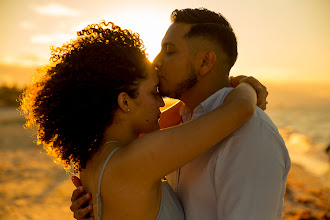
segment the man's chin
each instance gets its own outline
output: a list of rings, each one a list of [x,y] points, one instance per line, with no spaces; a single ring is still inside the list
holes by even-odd
[[[174,96],[176,95],[170,93],[169,91],[160,90],[160,96],[161,96],[165,98],[171,98],[176,99],[178,98]]]
[[[166,91],[160,90],[159,93],[161,97],[171,98],[169,93]]]

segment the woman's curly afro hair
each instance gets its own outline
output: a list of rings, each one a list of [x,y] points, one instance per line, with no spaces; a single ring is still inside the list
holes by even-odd
[[[134,99],[138,96],[138,88],[141,82],[147,78],[146,71],[150,63],[147,59],[143,43],[137,34],[110,23],[102,21],[98,24],[92,24],[77,33],[78,37],[58,48],[51,47],[50,64],[38,70],[39,74],[32,85],[25,90],[21,96],[21,109],[27,118],[26,127],[38,127],[38,144],[43,144],[48,154],[53,156],[55,162],[62,162],[65,168],[73,167],[75,172],[85,168],[87,161],[91,154],[97,151],[102,140],[105,128],[112,123],[113,114],[117,106],[117,98],[120,92],[125,92]]]

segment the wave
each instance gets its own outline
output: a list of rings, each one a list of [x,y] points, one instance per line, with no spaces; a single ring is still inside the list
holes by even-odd
[[[316,175],[321,176],[327,176],[330,171],[330,155],[326,152],[324,144],[313,144],[313,142],[310,138],[303,134],[295,132],[295,130],[290,126],[282,128],[278,128],[286,144],[292,163],[296,163],[304,167],[308,171]]]

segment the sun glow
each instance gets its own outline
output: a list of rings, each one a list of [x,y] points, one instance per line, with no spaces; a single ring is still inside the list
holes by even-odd
[[[153,60],[159,52],[161,48],[161,41],[166,31],[170,24],[169,15],[156,9],[152,8],[145,8],[142,10],[130,10],[128,9],[121,13],[103,16],[101,17],[106,21],[111,21],[123,28],[133,30],[131,31],[138,32],[145,45],[149,60],[153,62]]]
[[[36,12],[43,15],[52,16],[64,16],[75,17],[80,15],[81,13],[77,10],[67,7],[63,5],[57,4],[52,4],[51,2],[51,4],[40,6],[42,5],[37,5],[32,7]]]

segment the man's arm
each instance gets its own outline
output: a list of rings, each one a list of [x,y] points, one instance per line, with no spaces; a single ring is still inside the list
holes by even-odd
[[[225,146],[219,149],[215,172],[215,181],[217,201],[217,209],[218,219],[226,219],[237,220],[244,219],[248,220],[281,219],[281,215],[287,174],[290,164],[289,157],[286,148],[282,139],[276,131],[272,130],[269,124],[260,119],[253,118],[224,142]]]
[[[90,199],[92,198],[90,193],[85,193],[85,192],[80,179],[76,176],[72,176],[71,179],[73,183],[77,188],[73,191],[71,199],[72,204],[70,207],[71,210],[74,214],[74,218],[80,220],[94,220],[93,216],[93,206],[91,205],[86,206],[88,207],[83,208],[85,204],[87,204]]]

